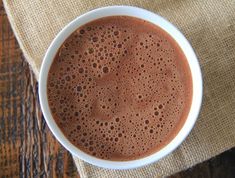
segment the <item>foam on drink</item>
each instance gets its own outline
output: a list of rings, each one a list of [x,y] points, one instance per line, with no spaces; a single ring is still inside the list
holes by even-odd
[[[173,139],[186,120],[191,105],[192,95],[192,82],[190,70],[186,59],[182,51],[175,41],[168,34],[158,27],[150,23],[143,20],[131,17],[121,16],[113,16],[99,19],[84,25],[75,31],[64,43],[59,50],[50,69],[47,84],[49,105],[53,116],[56,122],[66,137],[77,147],[87,153],[103,159],[112,160],[132,160],[147,156],[160,149]]]

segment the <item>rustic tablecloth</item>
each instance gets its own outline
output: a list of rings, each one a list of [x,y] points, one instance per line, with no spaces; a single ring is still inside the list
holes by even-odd
[[[42,0],[38,1],[26,0],[3,0],[12,27],[25,56],[35,74],[37,79],[39,75],[41,62],[49,45],[57,33],[69,22],[81,14],[95,8],[110,5],[132,5],[144,8],[157,13],[166,18],[178,27],[185,35],[191,43],[197,54],[202,68],[204,83],[204,100],[201,113],[195,127],[189,136],[178,149],[168,156],[158,162],[145,167],[132,170],[109,170],[96,167],[74,157],[75,162],[80,173],[81,177],[123,177],[148,178],[166,176],[197,164],[235,146],[235,0],[229,0],[167,0],[89,0],[91,1],[83,0]]]

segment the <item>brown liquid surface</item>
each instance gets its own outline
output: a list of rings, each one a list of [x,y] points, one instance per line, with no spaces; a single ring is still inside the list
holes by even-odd
[[[142,20],[130,17],[120,16],[113,16],[100,19],[89,23],[76,30],[63,44],[54,60],[49,72],[47,87],[48,87],[48,99],[52,114],[59,127],[67,138],[77,147],[87,153],[103,159],[112,160],[132,160],[147,156],[160,149],[172,140],[178,132],[186,120],[191,105],[192,93],[192,82],[190,70],[184,54],[177,44],[166,32],[152,24]]]

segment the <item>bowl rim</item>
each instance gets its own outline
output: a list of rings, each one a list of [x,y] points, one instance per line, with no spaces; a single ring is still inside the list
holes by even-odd
[[[198,59],[193,49],[188,41],[180,31],[175,26],[165,19],[157,14],[141,8],[132,6],[107,6],[92,10],[76,18],[67,25],[59,32],[51,43],[47,50],[42,63],[39,78],[39,98],[42,111],[47,124],[55,137],[67,150],[75,156],[89,163],[100,167],[112,169],[130,169],[140,167],[157,161],[174,151],[186,138],[194,126],[199,114],[201,108],[203,93],[203,84],[202,75]],[[117,15],[126,16],[131,16],[145,20],[158,26],[168,33],[176,41],[183,51],[189,64],[192,76],[193,88],[192,104],[187,118],[184,124],[176,136],[166,145],[158,151],[146,157],[134,160],[126,161],[115,161],[99,159],[82,151],[71,143],[64,135],[53,119],[49,106],[47,96],[47,79],[49,70],[53,60],[58,50],[64,41],[79,27],[93,20],[109,16],[119,16]]]

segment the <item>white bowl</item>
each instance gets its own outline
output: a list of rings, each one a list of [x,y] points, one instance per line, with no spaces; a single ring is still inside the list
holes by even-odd
[[[93,10],[78,17],[63,28],[51,43],[45,55],[41,68],[39,80],[39,93],[40,103],[43,114],[50,129],[55,136],[63,146],[75,156],[87,162],[100,167],[115,169],[128,169],[140,167],[159,160],[160,159],[169,154],[179,146],[185,139],[192,129],[198,117],[202,101],[203,89],[202,76],[198,60],[190,44],[184,36],[176,27],[166,20],[158,15],[144,9],[128,6],[110,6]],[[128,161],[112,161],[99,159],[84,152],[75,146],[66,138],[57,125],[53,118],[48,104],[47,89],[47,80],[50,67],[59,48],[66,39],[79,27],[89,22],[102,17],[111,16],[119,16],[117,15],[127,16],[131,16],[145,20],[158,26],[172,36],[182,49],[188,61],[191,70],[193,85],[193,93],[192,102],[188,117],[183,126],[173,140],[160,150],[146,157],[140,159]]]

